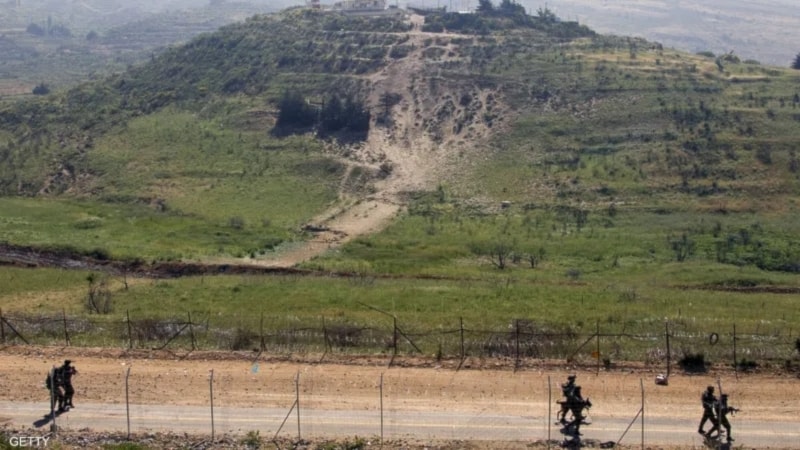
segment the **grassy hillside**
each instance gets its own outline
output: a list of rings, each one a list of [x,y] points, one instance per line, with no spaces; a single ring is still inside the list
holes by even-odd
[[[441,16],[422,26],[396,19],[353,19],[294,10],[275,16],[258,16],[170,50],[122,74],[66,92],[3,108],[0,135],[0,239],[17,244],[100,249],[114,257],[162,259],[262,256],[283,242],[309,239],[299,227],[341,201],[344,190],[366,205],[381,194],[404,203],[405,211],[383,232],[364,236],[303,264],[305,268],[351,274],[350,280],[221,277],[208,284],[195,279],[113,286],[118,320],[124,309],[164,317],[183,311],[218,311],[226,327],[254,327],[252,313],[267,298],[277,326],[300,326],[318,322],[321,315],[368,322],[366,303],[428,328],[447,327],[459,316],[488,327],[503,327],[518,317],[584,329],[600,322],[624,330],[647,331],[668,319],[698,335],[735,321],[752,329],[792,327],[797,318],[790,308],[800,269],[797,215],[800,76],[797,72],[740,60],[734,55],[688,55],[639,39],[595,35],[591,30],[547,16],[530,18]],[[310,133],[278,138],[271,133],[280,100],[287,91],[298,92],[308,105],[322,105],[332,92],[347,92],[368,103],[372,118],[368,140],[352,145],[320,140]],[[85,309],[80,279],[71,279],[71,292],[57,296],[76,315]],[[387,183],[412,179],[399,194],[380,190]],[[4,303],[21,301],[27,288],[19,287]],[[57,306],[41,300],[36,309],[44,314]],[[8,268],[8,279],[26,277]],[[35,289],[31,298],[48,297]]]

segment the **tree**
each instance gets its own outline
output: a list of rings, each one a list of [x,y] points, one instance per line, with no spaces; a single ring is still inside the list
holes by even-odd
[[[498,10],[502,15],[511,17],[514,16],[522,16],[526,15],[525,8],[521,5],[513,0],[502,0]]]
[[[322,108],[320,116],[320,131],[323,135],[335,132],[341,130],[347,124],[347,117],[344,116],[344,108],[339,97],[334,95],[328,98]]]
[[[792,67],[793,69],[800,70],[800,54],[799,52],[796,56],[794,61],[791,67]]]
[[[276,123],[276,128],[301,128],[313,126],[315,124],[317,116],[316,110],[308,104],[302,96],[298,92],[290,91],[286,91],[279,103],[279,111]]]
[[[509,259],[512,258],[514,245],[513,243],[501,238],[496,240],[479,242],[475,242],[470,245],[471,252],[477,256],[486,258],[497,268],[501,270],[505,269],[508,265]]]
[[[369,131],[370,115],[369,111],[365,108],[364,104],[352,96],[348,96],[345,101],[344,108],[344,114],[347,119],[346,127],[350,132],[365,133]]]
[[[39,84],[33,88],[32,93],[35,95],[46,95],[50,93],[50,89],[49,88],[46,84],[42,83]]]
[[[559,18],[546,6],[543,8],[540,7],[537,11],[537,15],[539,19],[546,23],[555,23],[559,21]]]
[[[494,12],[494,7],[491,1],[492,0],[479,0],[478,2],[478,6],[476,10],[478,13],[485,14],[490,14]]]
[[[669,237],[669,244],[675,255],[676,261],[681,262],[685,261],[688,257],[694,253],[695,245],[694,241],[689,238],[686,233],[683,233],[681,237],[677,238],[673,237]]]
[[[26,31],[30,34],[37,36],[44,36],[46,33],[45,29],[39,25],[35,23],[32,23],[27,26]]]
[[[86,278],[89,285],[86,300],[86,307],[90,313],[103,314],[107,314],[111,313],[113,308],[112,303],[112,296],[111,291],[107,284],[106,279],[98,279],[97,275],[91,272]]]

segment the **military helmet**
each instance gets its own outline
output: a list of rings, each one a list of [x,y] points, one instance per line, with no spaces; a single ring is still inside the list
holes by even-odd
[[[64,363],[64,365],[69,365],[71,364],[71,360],[65,360]]]
[[[566,378],[569,380],[575,381],[574,380],[576,379],[576,375],[575,374],[571,374]]]
[[[714,392],[714,387],[709,385],[708,387],[707,385],[707,391],[710,392]]]

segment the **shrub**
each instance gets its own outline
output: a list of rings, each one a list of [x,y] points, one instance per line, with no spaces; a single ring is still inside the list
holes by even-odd
[[[685,372],[694,373],[703,373],[707,371],[707,366],[705,360],[705,355],[702,353],[685,353],[683,357],[679,361],[679,365]]]
[[[245,225],[245,221],[242,217],[238,216],[234,216],[229,219],[228,223],[229,227],[237,230],[241,230],[243,229]]]
[[[235,331],[230,344],[230,349],[236,351],[242,350],[246,350],[254,348],[254,342],[259,341],[259,336],[255,333],[250,331],[243,328],[237,328]]]
[[[749,372],[754,370],[758,368],[759,364],[752,360],[747,360],[746,358],[742,358],[741,361],[736,364],[736,366],[740,371]]]
[[[46,95],[50,93],[50,89],[49,88],[46,84],[42,83],[39,84],[33,88],[32,93],[35,95]]]
[[[262,439],[258,430],[254,431],[249,431],[246,435],[241,442],[246,448],[251,449],[257,449],[261,448],[263,444]]]
[[[566,271],[565,275],[572,280],[578,280],[581,276],[582,272],[578,269],[572,268]]]
[[[26,31],[30,34],[31,34],[35,36],[44,36],[46,33],[43,27],[37,24],[33,23],[32,23],[27,26]]]

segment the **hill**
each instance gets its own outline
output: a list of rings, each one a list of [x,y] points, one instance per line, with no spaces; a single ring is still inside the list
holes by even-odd
[[[0,11],[0,64],[0,101],[30,95],[35,86],[42,84],[51,89],[62,89],[90,79],[100,79],[110,73],[125,71],[128,66],[142,61],[170,45],[181,44],[202,33],[215,31],[222,25],[243,20],[251,15],[278,10],[276,5],[256,5],[252,3],[232,2],[182,4],[178,2],[128,4],[114,0],[97,0],[76,2],[21,2],[17,5],[10,4]]]
[[[384,204],[404,204],[401,193],[436,190],[486,206],[506,199],[529,209],[549,205],[574,218],[589,212],[628,208],[726,213],[785,212],[797,190],[796,109],[799,104],[795,73],[739,60],[735,55],[688,55],[640,39],[602,36],[541,10],[534,18],[519,11],[496,11],[487,16],[445,14],[414,22],[400,16],[376,19],[352,18],[297,9],[274,16],[258,16],[168,50],[146,63],[104,80],[5,108],[0,186],[6,195],[100,201],[100,205],[151,205],[242,232],[259,222],[269,224],[272,243],[291,238],[306,220],[321,220],[369,191]],[[286,139],[270,133],[281,96],[294,91],[313,104],[323,104],[331,91],[360,100],[372,115],[369,132],[356,143],[334,145],[302,134]],[[259,211],[261,194],[251,186],[268,180],[291,198],[299,183],[319,197],[303,209],[292,199],[275,223]],[[341,192],[304,184],[303,178],[318,179],[320,173]],[[314,151],[313,162],[291,150],[300,146]],[[252,254],[273,244],[235,250]]]
[[[124,72],[64,91],[4,105],[0,111],[0,237],[8,254],[24,249],[20,264],[56,259],[55,265],[84,268],[81,272],[3,268],[3,311],[72,314],[95,314],[89,299],[112,298],[117,306],[99,321],[112,321],[84,335],[85,342],[105,342],[126,334],[116,328],[128,313],[157,325],[143,332],[142,342],[154,340],[162,320],[188,312],[218,321],[206,331],[207,345],[247,349],[260,325],[254,311],[269,309],[275,336],[334,316],[344,347],[354,330],[378,330],[375,310],[388,312],[430,338],[417,351],[457,354],[457,342],[443,335],[438,342],[430,330],[449,330],[461,320],[483,330],[507,330],[476,340],[483,353],[510,355],[508,329],[556,335],[544,349],[533,336],[527,344],[532,355],[563,354],[602,324],[625,337],[636,332],[662,337],[664,319],[680,329],[685,354],[700,349],[727,359],[726,349],[702,346],[728,319],[756,335],[750,348],[771,361],[786,361],[794,351],[782,333],[800,319],[792,303],[800,287],[797,213],[799,72],[742,60],[734,54],[687,54],[641,39],[600,35],[576,23],[562,21],[546,9],[528,17],[512,6],[473,15],[353,17],[296,9],[254,17],[169,49]],[[651,338],[624,345],[614,340],[614,358],[660,355]],[[351,346],[386,352],[385,339],[378,331]],[[253,269],[229,270],[232,265],[297,267],[264,277]],[[127,274],[158,276],[196,275],[175,280],[128,282]],[[236,275],[205,278],[211,272]]]

